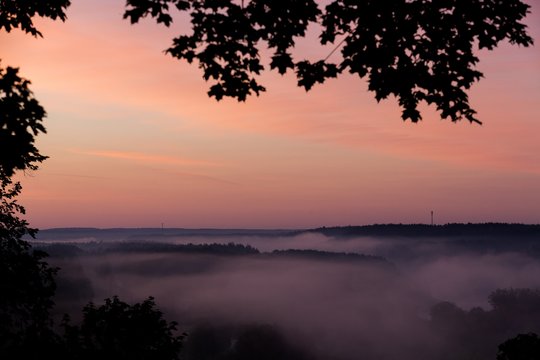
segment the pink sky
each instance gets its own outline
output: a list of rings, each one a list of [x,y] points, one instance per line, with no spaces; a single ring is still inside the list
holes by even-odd
[[[486,75],[470,92],[471,102],[484,126],[440,120],[433,108],[423,108],[424,120],[417,124],[402,121],[394,98],[377,104],[364,81],[348,75],[306,92],[296,86],[294,76],[269,73],[261,78],[268,91],[241,104],[231,99],[218,102],[207,97],[200,70],[163,54],[174,36],[187,27],[179,21],[168,30],[149,21],[133,26],[122,20],[124,0],[75,0],[68,11],[68,22],[38,21],[45,39],[35,39],[18,31],[0,34],[2,66],[16,66],[31,83],[36,96],[49,113],[46,122],[48,133],[39,137],[38,146],[49,158],[37,172],[20,177],[24,187],[21,202],[26,206],[30,223],[39,228],[74,226],[121,227],[187,227],[298,228],[328,225],[427,222],[432,209],[437,223],[498,221],[540,223],[540,47],[520,48],[504,44],[493,52],[481,52],[479,69]],[[531,36],[540,42],[540,1],[528,1],[534,6],[527,20]],[[320,51],[309,40],[299,43],[297,54],[316,57]]]

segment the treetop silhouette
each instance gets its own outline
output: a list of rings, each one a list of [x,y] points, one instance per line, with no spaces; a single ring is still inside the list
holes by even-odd
[[[148,16],[169,27],[173,21],[170,8],[189,13],[193,33],[176,37],[172,45],[166,52],[176,58],[198,63],[205,80],[213,82],[207,94],[219,100],[227,96],[243,101],[251,94],[259,95],[265,89],[256,79],[265,68],[261,61],[260,49],[264,44],[273,52],[269,67],[284,75],[289,70],[295,73],[299,85],[309,91],[315,84],[348,72],[367,79],[369,90],[374,92],[377,101],[395,96],[403,110],[402,119],[416,122],[422,118],[417,105],[423,101],[436,106],[442,118],[449,118],[453,121],[464,119],[480,123],[470,105],[466,91],[484,75],[474,67],[480,59],[473,53],[477,49],[494,49],[503,39],[518,45],[528,46],[534,44],[522,21],[531,7],[520,0],[402,0],[385,1],[365,0],[333,0],[322,9],[316,0],[291,0],[285,5],[280,0],[127,0],[125,15],[133,24]],[[305,36],[310,24],[318,24],[322,30],[319,37],[321,45],[331,45],[334,49],[323,59],[315,61],[294,59],[291,51],[297,39]],[[333,55],[339,49],[341,56]]]
[[[498,346],[497,360],[532,360],[540,358],[540,339],[536,333],[528,333],[526,334],[518,334],[515,338],[509,339]]]
[[[504,39],[513,44],[528,46],[534,44],[522,22],[531,7],[520,0],[395,0],[389,1],[359,0],[333,0],[322,9],[317,0],[289,0],[285,6],[280,0],[127,0],[124,17],[135,23],[148,16],[167,27],[173,23],[172,8],[188,13],[191,19],[192,33],[177,36],[166,52],[176,58],[198,63],[203,72],[203,79],[213,82],[207,94],[219,100],[228,96],[244,102],[249,95],[257,95],[266,90],[258,81],[258,76],[266,69],[261,60],[260,49],[266,46],[272,52],[269,68],[283,74],[291,70],[296,75],[299,86],[309,90],[316,84],[346,72],[365,78],[378,101],[394,95],[402,108],[402,119],[416,122],[422,118],[417,105],[422,102],[435,105],[441,117],[457,121],[463,119],[480,123],[469,103],[467,90],[484,75],[475,68],[479,61],[474,52],[478,49],[492,50]],[[37,36],[42,36],[31,20],[35,16],[66,20],[65,11],[70,4],[69,0],[24,1],[3,1],[0,6],[0,28],[9,32],[15,27]],[[332,49],[324,59],[314,61],[294,58],[292,52],[298,38],[305,37],[311,24],[319,25],[321,31],[319,37],[321,45],[330,45]]]
[[[37,169],[37,164],[46,159],[34,145],[35,136],[46,131],[42,123],[46,115],[45,110],[34,97],[32,92],[29,88],[30,81],[20,77],[17,68],[8,67],[4,69],[0,66],[0,176],[11,177],[16,170]]]
[[[83,319],[81,325],[71,325],[68,318],[64,319],[63,325],[65,332],[64,336],[67,359],[78,359],[82,360],[99,359],[114,359],[125,360],[129,359],[168,360],[178,359],[186,333],[176,335],[177,322],[169,322],[163,318],[163,313],[156,306],[154,299],[150,297],[140,303],[131,305],[122,301],[117,297],[105,299],[105,304],[97,306],[91,302],[83,308]]]
[[[65,11],[71,3],[70,0],[4,0],[0,2],[0,30],[4,29],[9,32],[14,28],[19,28],[25,32],[37,36],[42,36],[41,32],[38,31],[33,22],[33,17],[37,16],[50,18],[54,20],[58,19],[65,21],[67,17]]]
[[[50,321],[49,312],[54,303],[52,299],[55,292],[56,286],[54,279],[57,269],[50,266],[45,261],[46,253],[32,249],[29,243],[21,239],[26,235],[34,236],[37,230],[30,228],[28,222],[19,217],[25,213],[25,209],[15,200],[21,190],[21,185],[12,181],[10,177],[6,176],[0,166],[0,358],[34,358],[40,345],[53,343],[54,334],[50,328]]]

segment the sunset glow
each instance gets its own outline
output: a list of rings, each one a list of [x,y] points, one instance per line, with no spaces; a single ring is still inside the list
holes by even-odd
[[[229,99],[217,102],[206,95],[208,88],[197,66],[178,61],[163,53],[173,37],[188,29],[180,18],[168,29],[147,21],[133,26],[122,18],[124,0],[75,0],[69,9],[67,22],[38,21],[44,39],[34,38],[21,32],[0,33],[3,66],[19,67],[23,77],[30,79],[36,97],[49,113],[45,123],[48,133],[37,138],[40,151],[50,157],[37,172],[18,175],[24,187],[20,202],[27,208],[29,222],[36,227],[159,227],[163,222],[167,227],[270,228],[299,228],[333,225],[384,223],[428,223],[433,209],[436,222],[505,222],[540,223],[540,47],[522,48],[505,44],[490,52],[480,52],[479,70],[486,76],[469,91],[470,99],[483,125],[441,120],[433,108],[422,107],[423,121],[416,124],[401,121],[401,111],[393,98],[377,103],[364,81],[348,75],[318,86],[308,93],[297,86],[293,75],[266,74],[260,79],[268,91],[241,104]],[[531,0],[532,11],[527,18],[530,36],[540,42],[540,2]],[[319,56],[316,45],[308,41],[299,43],[297,56]]]

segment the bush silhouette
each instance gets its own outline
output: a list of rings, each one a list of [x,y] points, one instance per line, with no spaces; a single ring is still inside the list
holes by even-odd
[[[520,334],[513,338],[506,341],[500,345],[498,349],[497,360],[535,360],[540,359],[540,338],[534,333],[529,333],[527,334]]]
[[[83,308],[83,319],[80,325],[70,325],[68,317],[64,321],[64,337],[67,358],[85,360],[95,359],[138,360],[169,360],[178,359],[185,334],[175,335],[177,323],[164,320],[161,310],[156,309],[154,299],[150,297],[142,302],[130,305],[120,300],[116,296],[111,299],[106,299],[104,304],[100,306],[91,303]]]

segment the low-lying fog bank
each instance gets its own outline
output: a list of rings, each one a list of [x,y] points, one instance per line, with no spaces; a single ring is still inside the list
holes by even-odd
[[[35,245],[45,248],[51,255],[48,262],[61,268],[58,279],[57,312],[73,312],[89,301],[101,302],[105,298],[118,294],[124,301],[135,302],[152,295],[168,318],[177,320],[189,334],[185,353],[188,359],[217,359],[230,357],[230,344],[255,338],[264,345],[283,350],[280,358],[341,359],[458,359],[463,358],[494,359],[498,344],[518,333],[540,332],[540,291],[540,261],[526,246],[519,252],[514,243],[511,248],[499,245],[490,247],[490,241],[472,241],[468,247],[463,239],[368,237],[333,237],[318,233],[248,233],[170,236],[153,233],[101,238],[87,229],[84,238],[64,234],[60,245],[49,239]],[[521,290],[493,291],[513,288],[528,288],[533,290]]]

